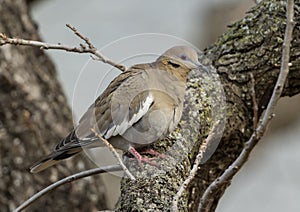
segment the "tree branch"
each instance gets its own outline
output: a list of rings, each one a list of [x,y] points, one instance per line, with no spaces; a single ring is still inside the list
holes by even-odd
[[[109,172],[122,171],[122,170],[121,166],[117,165],[112,165],[110,166],[102,167],[88,170],[80,172],[62,179],[52,184],[35,194],[27,200],[20,205],[19,207],[14,210],[14,212],[18,212],[23,210],[32,204],[37,200],[51,191],[60,186],[80,179],[83,178],[98,174],[105,173]]]
[[[201,144],[193,166],[191,170],[189,175],[181,185],[178,191],[174,197],[173,196],[172,206],[172,210],[173,212],[177,212],[178,210],[178,201],[181,196],[195,176],[199,168],[201,161],[209,143],[213,142],[214,138],[215,140],[215,135],[217,134],[217,130],[219,129],[218,125],[220,124],[220,121],[217,121],[213,126],[208,136]]]
[[[255,81],[254,77],[252,73],[250,73],[251,83],[251,94],[252,98],[253,110],[253,128],[255,129],[257,128],[258,120],[258,106],[256,97],[255,88]]]
[[[87,45],[81,44],[80,43],[80,47],[71,47],[66,45],[58,44],[52,44],[38,41],[28,40],[16,38],[10,38],[5,35],[6,34],[0,33],[0,46],[6,45],[9,44],[18,45],[31,46],[40,47],[40,49],[44,49],[63,50],[70,52],[79,53],[86,53],[94,55],[96,59],[104,63],[106,63],[122,71],[126,71],[127,68],[123,65],[116,62],[110,59],[105,56],[90,42],[88,38],[83,35],[74,27],[69,24],[65,25],[74,32],[77,36],[83,40],[84,40]]]
[[[132,180],[136,180],[136,178],[135,178],[124,164],[118,153],[115,149],[106,139],[102,138],[100,134],[96,132],[96,130],[95,129],[91,129],[92,132],[106,145],[113,154],[117,160],[119,164],[122,168],[127,176]]]
[[[213,182],[210,185],[205,191],[200,201],[198,209],[199,212],[205,212],[210,210],[211,205],[216,192],[225,184],[232,180],[233,176],[237,173],[249,157],[250,154],[255,146],[264,134],[273,116],[274,111],[277,103],[282,94],[283,88],[289,72],[290,46],[291,46],[292,36],[293,29],[295,24],[293,20],[294,16],[294,0],[287,0],[286,12],[287,20],[285,33],[282,53],[282,57],[280,73],[275,86],[270,100],[268,104],[267,108],[260,124],[253,133],[250,138],[245,144],[245,146],[242,151],[238,158],[226,169],[224,173]]]

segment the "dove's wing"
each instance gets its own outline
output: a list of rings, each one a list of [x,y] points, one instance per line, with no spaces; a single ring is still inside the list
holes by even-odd
[[[132,67],[128,71],[121,74],[111,82],[107,88],[96,100],[94,104],[90,106],[88,110],[80,120],[78,125],[73,132],[72,132],[56,146],[55,151],[64,151],[84,146],[92,147],[94,145],[99,146],[102,142],[95,142],[99,140],[90,129],[94,128],[103,138],[108,139],[114,136],[122,135],[129,128],[137,122],[147,113],[154,101],[154,100],[146,86],[147,82],[147,75],[144,70],[149,66],[140,64]]]

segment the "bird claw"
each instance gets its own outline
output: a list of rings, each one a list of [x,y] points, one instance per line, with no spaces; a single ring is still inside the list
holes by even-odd
[[[148,164],[152,166],[159,167],[159,165],[156,161],[155,162],[156,158],[152,158],[144,157],[143,156],[139,159],[137,159],[138,161],[138,165],[139,163],[140,168],[144,169],[143,164],[143,162]]]
[[[129,150],[130,153],[135,157],[138,162],[139,165],[141,169],[144,169],[142,162],[143,164],[143,162],[156,167],[159,167],[159,165],[156,161],[155,162],[156,158],[150,158],[143,156],[132,147],[130,147]],[[152,155],[156,155],[157,156],[162,157],[163,154],[159,153],[154,150],[149,152],[144,152],[142,153],[147,153]]]
[[[157,150],[151,149],[147,149],[141,152],[141,153],[145,154],[149,154],[155,156],[156,156],[163,159],[167,159],[168,157],[166,154],[155,151]]]

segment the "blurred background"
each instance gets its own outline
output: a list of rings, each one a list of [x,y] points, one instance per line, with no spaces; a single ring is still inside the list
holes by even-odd
[[[142,1],[138,0],[112,0],[108,1],[90,0],[86,1],[72,0],[42,0],[34,2],[31,11],[34,19],[38,25],[44,41],[51,43],[61,43],[76,46],[81,42],[64,24],[69,23],[76,27],[85,35],[89,37],[92,42],[97,48],[101,49],[110,43],[122,38],[143,33],[162,33],[178,37],[189,42],[201,50],[213,43],[226,29],[227,25],[245,16],[245,12],[255,5],[254,0],[195,0],[185,1],[175,0],[171,1],[163,0]],[[299,114],[300,96],[291,98],[283,98],[278,106],[276,115],[266,136],[258,145],[247,163],[233,180],[232,184],[226,191],[217,209],[218,212],[287,211],[300,211],[299,199],[300,195],[300,157],[299,153],[300,145],[300,121]],[[104,64],[100,64],[90,60],[88,55],[82,55],[58,51],[47,51],[55,63],[64,89],[73,110],[75,123],[92,102],[96,95],[100,93],[119,72]],[[123,46],[111,53],[108,48],[104,48],[103,53],[108,56],[118,61],[133,54],[139,47],[147,48],[147,44],[141,39],[130,38],[130,47],[121,42]],[[109,203],[112,208],[118,197],[119,191],[119,177],[107,174],[102,176],[106,183],[106,189],[109,197]],[[166,43],[161,43],[160,47],[164,51]],[[150,56],[146,62],[152,61]],[[174,38],[175,43],[179,40]]]

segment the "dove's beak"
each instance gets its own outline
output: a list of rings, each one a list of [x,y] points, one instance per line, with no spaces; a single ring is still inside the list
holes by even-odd
[[[192,63],[192,69],[198,69],[203,71],[207,73],[209,72],[207,67],[206,67],[197,60],[196,62],[192,61],[188,61],[191,63]]]
[[[209,70],[207,66],[205,66],[198,61],[193,63],[196,67],[195,69],[198,69],[207,73],[209,73]]]

